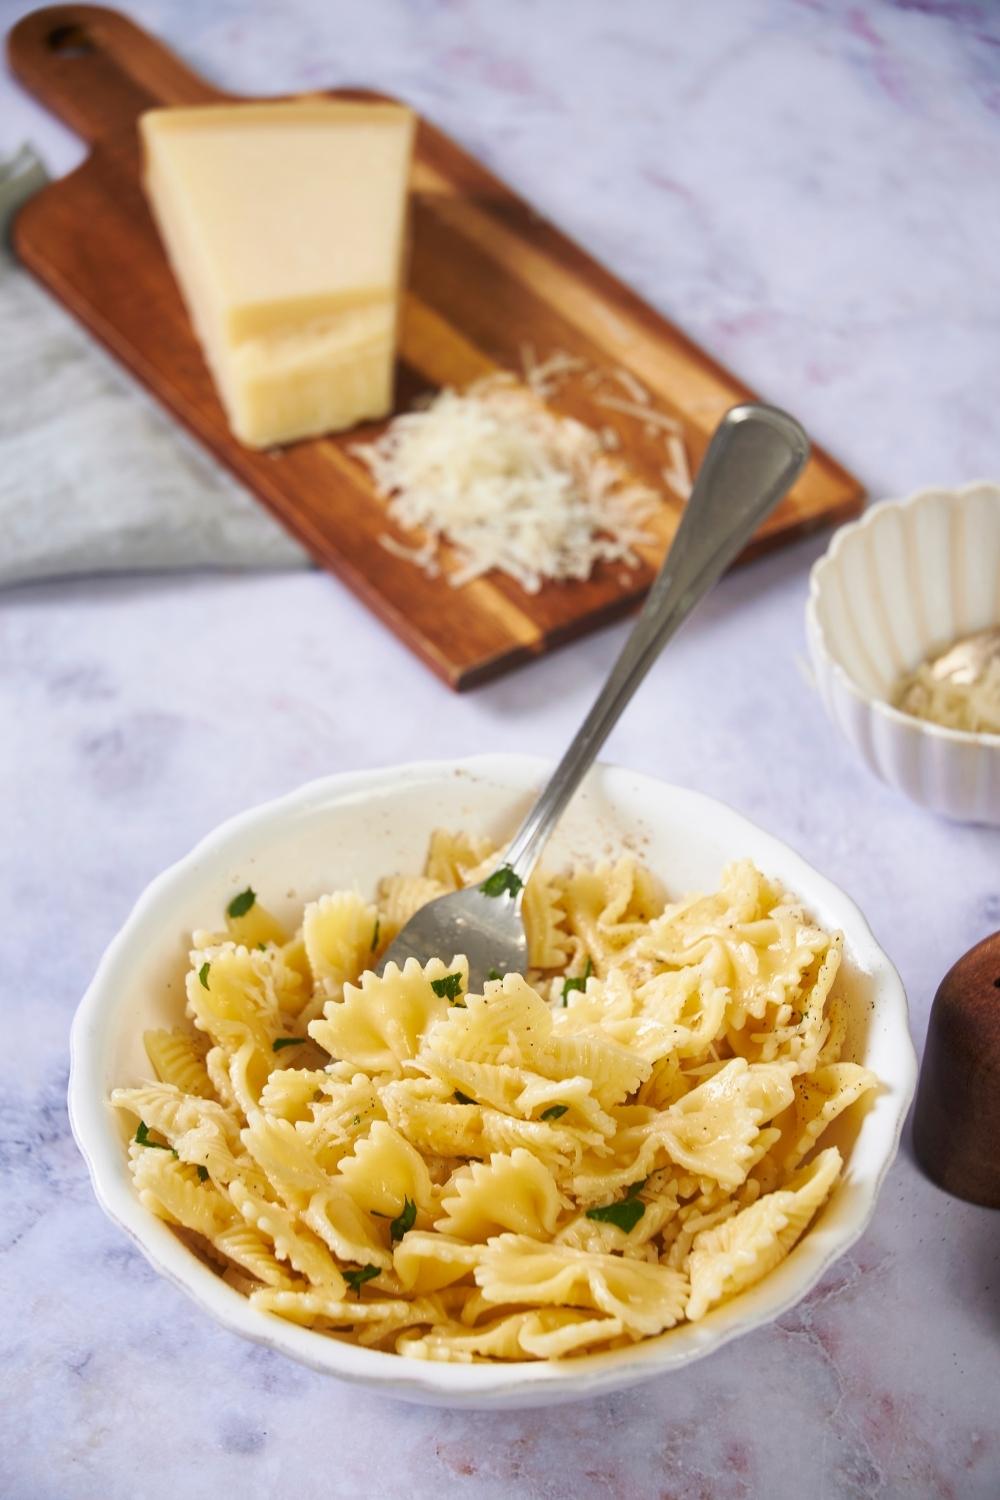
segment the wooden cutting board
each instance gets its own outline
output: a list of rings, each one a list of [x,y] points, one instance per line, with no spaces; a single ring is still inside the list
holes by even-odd
[[[141,192],[136,117],[150,107],[232,99],[196,75],[148,33],[117,11],[69,4],[36,11],[20,20],[8,37],[9,64],[22,83],[91,145],[83,166],[29,200],[14,223],[14,244],[23,262],[304,544],[454,689],[467,688],[623,613],[641,600],[676,525],[682,501],[663,487],[664,440],[645,419],[603,407],[584,375],[573,375],[552,399],[552,406],[597,427],[615,426],[630,469],[665,494],[640,570],[601,565],[588,581],[547,585],[534,596],[495,572],[458,590],[426,576],[379,544],[380,535],[413,542],[391,523],[351,445],[379,433],[379,425],[263,453],[242,448],[230,434]],[[691,469],[695,470],[720,415],[753,394],[428,121],[419,122],[413,182],[413,246],[401,334],[396,406],[403,410],[418,393],[446,384],[460,386],[499,367],[519,370],[525,344],[541,359],[557,351],[585,360],[588,369],[627,371],[649,392],[656,410],[680,422]],[[752,543],[751,554],[858,513],[863,498],[860,483],[817,449],[802,478]]]

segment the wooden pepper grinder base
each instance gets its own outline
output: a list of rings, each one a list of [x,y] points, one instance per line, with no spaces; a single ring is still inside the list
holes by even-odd
[[[933,1003],[914,1111],[913,1136],[915,1153],[924,1172],[947,1193],[977,1204],[1000,1209],[1000,933],[996,933],[963,955],[942,980]]]

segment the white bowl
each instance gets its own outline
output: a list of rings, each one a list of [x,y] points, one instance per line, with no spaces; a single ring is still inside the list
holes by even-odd
[[[231,819],[150,885],[105,955],[73,1023],[69,1100],[72,1125],[103,1209],[130,1235],[151,1263],[227,1328],[310,1365],[396,1397],[450,1406],[509,1408],[587,1398],[685,1365],[791,1307],[863,1232],[893,1156],[914,1085],[916,1067],[902,983],[853,903],[790,849],[720,803],[622,769],[598,765],[565,814],[549,856],[554,864],[632,847],[661,874],[672,894],[716,887],[724,864],[747,856],[799,895],[819,922],[846,933],[843,988],[852,1016],[847,1053],[875,1070],[883,1085],[867,1109],[843,1116],[838,1141],[848,1156],[847,1171],[821,1216],[790,1256],[766,1280],[698,1322],[622,1350],[554,1362],[459,1365],[425,1363],[352,1345],[262,1313],[220,1279],[137,1201],[126,1166],[126,1127],[106,1102],[111,1089],[149,1077],[141,1039],[144,1028],[176,1023],[182,1013],[188,936],[248,880],[277,915],[297,920],[304,900],[345,884],[369,893],[382,874],[420,867],[430,832],[439,825],[508,837],[551,767],[533,758],[494,754],[457,762],[433,762],[334,776]]]
[[[1000,824],[1000,735],[974,734],[938,726],[903,713],[888,702],[901,677],[959,636],[1000,623],[1000,486],[982,481],[956,490],[932,489],[872,507],[861,520],[838,529],[828,550],[812,569],[806,632],[817,685],[828,715],[876,774],[928,809],[960,821]]]

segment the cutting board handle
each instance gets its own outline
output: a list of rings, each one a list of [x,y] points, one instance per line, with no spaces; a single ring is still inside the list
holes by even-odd
[[[31,93],[88,142],[95,143],[124,130],[132,133],[137,114],[154,105],[204,102],[220,98],[220,93],[195,75],[153,37],[121,13],[103,7],[71,4],[48,7],[31,12],[18,21],[8,36],[7,49],[11,70]]]

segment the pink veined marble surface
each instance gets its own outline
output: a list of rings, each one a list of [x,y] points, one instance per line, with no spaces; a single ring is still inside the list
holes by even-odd
[[[492,748],[556,753],[580,717],[624,636],[612,628],[468,698],[451,697],[335,582],[321,575],[198,576],[39,585],[0,596],[0,911],[4,912],[0,1243],[0,1493],[8,1500],[199,1500],[231,1495],[589,1500],[899,1497],[988,1500],[1000,1493],[1000,1216],[951,1201],[917,1174],[906,1138],[869,1232],[796,1310],[689,1370],[617,1396],[560,1410],[489,1416],[406,1407],[322,1378],[218,1330],[155,1274],[98,1210],[69,1132],[64,1104],[69,1020],[101,952],[145,882],[227,814],[327,771]],[[127,7],[210,77],[252,93],[360,82],[401,94],[443,125],[769,398],[787,405],[879,495],[999,474],[1000,7],[971,0],[800,0],[493,3],[489,0],[163,1]],[[607,757],[725,799],[791,843],[858,900],[906,981],[919,1043],[937,982],[957,955],[1000,924],[1000,835],[938,822],[870,778],[828,726],[803,671],[802,609],[817,539],[727,579],[664,657],[609,744]],[[79,146],[4,78],[0,83],[0,151],[30,135],[57,172],[79,160]],[[5,29],[24,7],[2,4]]]

